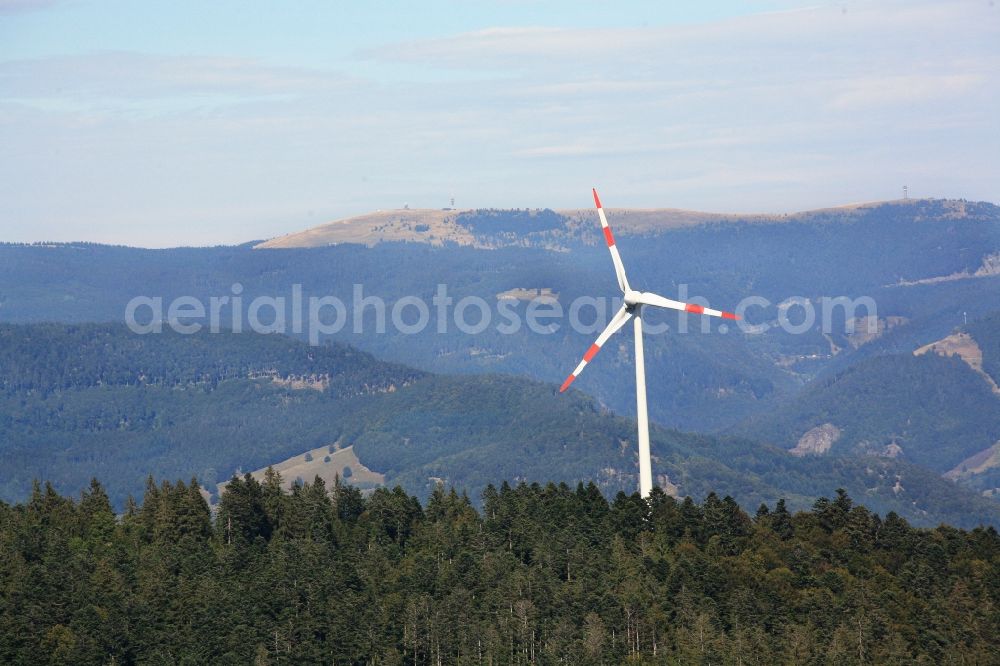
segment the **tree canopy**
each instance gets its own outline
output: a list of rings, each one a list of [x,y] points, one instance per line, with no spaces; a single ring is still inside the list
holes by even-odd
[[[479,513],[467,497],[439,486],[424,505],[400,488],[375,490],[369,497],[339,482],[328,488],[318,479],[283,492],[278,474],[269,471],[262,483],[249,476],[232,479],[214,518],[195,483],[148,481],[144,497],[117,517],[97,480],[75,501],[39,484],[25,504],[0,504],[0,661],[5,663],[428,664],[546,664],[550,663],[743,664],[995,663],[1000,644],[1000,537],[994,529],[914,528],[896,514],[875,515],[842,491],[793,516],[781,500],[748,516],[732,498],[709,494],[701,504],[654,493],[648,502],[622,493],[609,502],[595,485],[527,485],[487,487]]]

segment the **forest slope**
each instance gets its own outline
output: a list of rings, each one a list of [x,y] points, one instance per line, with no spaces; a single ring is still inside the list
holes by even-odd
[[[489,484],[504,480],[594,481],[606,494],[636,488],[635,422],[608,412],[583,393],[558,394],[555,385],[506,376],[433,375],[377,360],[348,346],[314,347],[285,337],[250,334],[138,335],[114,325],[0,325],[0,376],[4,377],[0,399],[0,451],[7,463],[0,472],[0,488],[7,499],[24,499],[34,478],[49,479],[65,492],[76,492],[95,474],[107,478],[112,499],[118,507],[141,490],[146,475],[192,478],[209,488],[237,471],[258,469],[329,445],[350,446],[365,467],[423,497],[441,480],[477,495]],[[815,498],[842,486],[881,511],[894,510],[921,524],[1000,524],[1000,505],[904,462],[889,460],[853,462],[794,458],[782,450],[749,441],[690,435],[653,427],[654,479],[678,495],[704,496],[711,491],[734,496],[746,508],[785,497],[792,507],[809,506]]]

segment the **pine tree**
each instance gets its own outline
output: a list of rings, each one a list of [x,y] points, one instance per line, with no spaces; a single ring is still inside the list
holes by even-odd
[[[223,543],[230,548],[238,561],[245,562],[251,548],[261,549],[270,537],[272,528],[263,503],[263,493],[260,485],[250,474],[246,474],[242,480],[234,476],[227,485],[226,491],[222,496],[219,507],[216,531],[220,533]]]
[[[790,539],[794,533],[794,528],[791,516],[786,507],[785,499],[781,497],[778,501],[772,516],[771,525],[773,530],[781,539],[786,540]]]

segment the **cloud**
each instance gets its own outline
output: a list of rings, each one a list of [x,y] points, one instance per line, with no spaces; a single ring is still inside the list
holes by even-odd
[[[46,9],[57,4],[59,4],[60,0],[0,0],[0,14],[7,14],[35,11]]]
[[[342,73],[311,69],[271,66],[252,59],[196,56],[171,56],[118,51],[0,62],[0,99],[25,99],[38,98],[72,100],[90,99],[107,100],[165,99],[189,96],[228,96],[240,98],[328,92],[342,89],[351,83],[351,79]]]
[[[982,3],[960,2],[934,3],[871,2],[840,6],[825,6],[755,15],[706,24],[634,28],[580,29],[537,27],[495,27],[435,39],[408,41],[365,50],[358,55],[379,62],[511,74],[521,77],[525,92],[579,97],[622,94],[635,98],[647,93],[666,98],[677,95],[729,90],[728,98],[762,89],[781,90],[786,96],[801,91],[823,95],[830,108],[842,109],[912,103],[951,95],[972,85],[997,82],[996,58],[988,58],[1000,41],[1000,28],[996,11]],[[970,67],[979,72],[969,76]]]
[[[640,47],[654,39],[659,31],[638,29],[605,31],[538,27],[495,27],[437,39],[404,42],[361,51],[359,55],[364,58],[462,68],[477,67],[509,67],[543,58],[574,58],[586,52],[588,60],[599,56],[608,57]]]
[[[980,73],[953,73],[955,74],[906,75],[860,78],[849,81],[845,86],[846,90],[836,95],[832,101],[833,106],[843,110],[863,109],[896,104],[915,104],[931,100],[952,99],[956,96],[966,94],[989,82],[987,75]]]

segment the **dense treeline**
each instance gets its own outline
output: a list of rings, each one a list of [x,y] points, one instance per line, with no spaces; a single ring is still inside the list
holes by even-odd
[[[791,515],[782,502],[749,516],[731,499],[709,495],[701,505],[655,493],[648,502],[621,493],[610,504],[595,486],[527,485],[486,489],[482,515],[462,496],[439,488],[424,506],[401,490],[376,490],[368,499],[346,484],[327,489],[320,480],[283,493],[273,472],[260,484],[250,476],[232,481],[214,520],[195,483],[148,483],[144,499],[117,518],[96,480],[77,502],[38,486],[25,504],[0,506],[0,660],[5,663],[458,664],[640,663],[655,664],[996,664],[1000,643],[1000,537],[994,529],[914,529],[893,513],[881,519],[840,492],[835,499],[819,499],[811,511]]]

